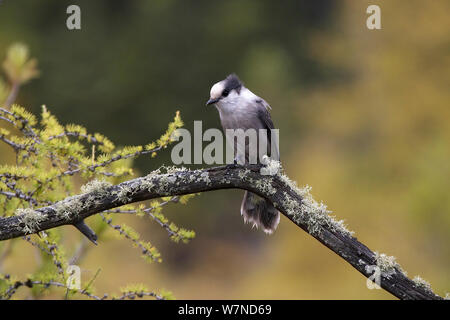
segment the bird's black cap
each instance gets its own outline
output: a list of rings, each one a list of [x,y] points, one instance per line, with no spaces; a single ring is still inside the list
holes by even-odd
[[[243,85],[243,84],[239,78],[235,73],[231,73],[233,74],[228,75],[225,80],[225,84],[224,89],[229,91],[228,92],[235,90],[239,93],[241,88]]]

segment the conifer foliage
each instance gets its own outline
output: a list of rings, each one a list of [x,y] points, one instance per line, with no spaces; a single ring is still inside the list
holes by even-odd
[[[63,199],[77,194],[95,191],[100,192],[104,188],[134,176],[133,161],[136,157],[147,155],[153,158],[173,141],[175,130],[183,125],[178,111],[167,130],[159,139],[146,145],[117,148],[108,138],[98,133],[89,133],[83,126],[72,124],[63,125],[44,105],[39,118],[14,102],[20,86],[38,75],[36,59],[30,59],[27,47],[22,44],[14,44],[9,49],[2,66],[6,79],[0,79],[0,145],[3,162],[7,153],[14,155],[8,163],[0,163],[0,219],[8,216],[19,215],[24,223],[27,233],[23,238],[4,241],[0,243],[0,299],[11,299],[21,287],[28,287],[33,297],[38,298],[50,290],[61,294],[61,297],[86,297],[94,299],[116,298],[123,299],[150,297],[161,299],[171,298],[170,292],[155,292],[148,289],[142,284],[122,288],[119,295],[98,294],[94,292],[93,285],[99,272],[86,282],[77,287],[69,285],[73,269],[69,267],[76,263],[87,250],[92,247],[80,233],[78,252],[71,257],[67,253],[64,231],[59,228],[43,231],[36,234],[34,229],[39,225],[39,217],[33,209],[54,204]],[[139,250],[146,262],[161,262],[161,254],[151,243],[144,239],[130,226],[115,222],[115,217],[119,214],[132,214],[138,219],[148,219],[155,222],[166,231],[170,239],[176,242],[187,242],[195,236],[194,232],[177,226],[162,214],[162,208],[169,203],[186,203],[190,196],[175,196],[138,204],[128,205],[104,212],[89,221],[102,242],[106,230],[110,229]],[[25,241],[39,250],[41,264],[33,270],[29,270],[29,274],[24,280],[11,274],[2,273],[5,261],[11,258],[11,253],[16,241]],[[67,214],[71,213],[71,208],[67,208]],[[94,249],[101,250],[101,246]]]

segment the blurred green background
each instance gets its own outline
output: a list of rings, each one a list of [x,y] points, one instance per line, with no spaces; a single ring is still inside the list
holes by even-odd
[[[144,144],[160,136],[178,109],[188,129],[193,128],[193,120],[203,120],[203,128],[220,127],[217,110],[204,107],[211,85],[235,71],[250,89],[271,103],[273,120],[280,129],[282,159],[288,175],[300,185],[309,184],[316,198],[323,201],[356,232],[356,237],[372,249],[395,256],[411,277],[418,274],[430,282],[436,293],[443,295],[450,290],[450,161],[450,2],[409,0],[385,1],[253,1],[247,0],[211,1],[162,0],[148,1],[115,0],[108,1],[4,0],[0,5],[0,60],[10,44],[19,41],[28,45],[32,56],[38,59],[41,75],[21,89],[17,102],[37,114],[44,103],[64,124],[77,123],[86,126],[90,132],[102,132],[119,145]],[[127,283],[144,282],[151,288],[168,288],[180,299],[222,298],[277,299],[376,299],[393,297],[382,290],[367,290],[365,278],[345,262],[283,217],[276,233],[268,236],[243,224],[239,212],[242,190],[206,192],[185,205],[171,205],[164,212],[178,224],[196,230],[197,236],[189,245],[171,243],[163,231],[153,224],[134,224],[144,237],[152,241],[162,252],[163,264],[145,264],[126,241],[111,240],[91,249],[81,263],[83,277],[90,278],[100,265],[102,272],[95,283],[98,293],[113,291]],[[26,275],[34,248],[26,244],[8,262],[4,269]],[[66,6],[76,3],[81,7],[82,28],[79,32],[66,29]],[[170,162],[170,149],[158,158],[142,157],[136,162],[142,174]],[[382,30],[367,30],[366,9],[371,3],[381,6]],[[5,162],[11,159],[5,148],[1,148],[0,161]]]

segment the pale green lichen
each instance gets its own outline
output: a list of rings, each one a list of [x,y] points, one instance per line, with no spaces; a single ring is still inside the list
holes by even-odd
[[[422,278],[418,275],[413,278],[413,282],[415,283],[415,286],[422,288],[426,291],[429,292],[433,292],[431,286],[431,284],[427,281]]]
[[[85,200],[83,204],[83,207],[87,208],[93,206],[99,205],[101,203],[102,197],[105,194],[100,194],[100,193],[96,195],[90,194]]]
[[[314,235],[319,234],[324,225],[334,231],[337,231],[348,236],[352,236],[354,232],[347,229],[343,220],[336,220],[334,216],[330,215],[331,212],[324,203],[318,203],[310,193],[311,187],[307,185],[303,188],[299,188],[296,183],[290,179],[282,172],[282,168],[279,162],[268,159],[265,167],[270,167],[272,171],[276,170],[279,179],[287,185],[302,198],[301,205],[298,204],[297,199],[293,199],[288,193],[284,192],[284,200],[282,200],[282,204],[287,208],[287,213],[293,217],[295,222],[306,224],[308,229],[308,232]]]
[[[211,183],[211,180],[208,172],[200,170],[193,170],[195,171],[191,171],[189,177],[186,182],[189,183],[200,182],[204,182],[208,185],[212,184]]]
[[[246,170],[241,170],[238,172],[238,176],[241,180],[245,180],[250,173],[251,171],[248,169],[244,169]]]
[[[277,190],[273,187],[271,182],[268,180],[257,180],[255,183],[256,188],[262,192],[262,193],[271,195],[275,194]]]
[[[146,190],[149,192],[151,192],[154,188],[155,186],[154,179],[156,175],[155,173],[150,173],[150,174],[144,177],[141,181],[141,190]]]
[[[192,174],[189,176],[189,178],[188,182],[191,183],[195,182],[197,178],[195,174],[194,173],[190,173]]]
[[[206,182],[206,183],[208,186],[211,182],[211,180],[208,172],[205,172],[201,170],[194,170],[196,171],[192,171],[189,177],[188,183],[199,182]]]
[[[45,219],[47,215],[40,212],[32,209],[31,208],[27,208],[25,209],[17,209],[15,213],[19,218],[21,223],[24,223],[23,231],[27,234],[31,234],[34,233],[39,230],[40,223]]]
[[[165,194],[164,193],[170,192],[170,189],[173,185],[177,178],[168,174],[164,174],[159,176],[158,184],[159,184],[157,192]]]
[[[109,189],[112,185],[111,183],[104,180],[97,180],[95,179],[87,183],[80,188],[82,194],[86,194],[88,197],[79,195],[70,197],[53,205],[56,215],[68,221],[72,220],[81,212],[87,208],[99,204],[104,196],[108,195]]]
[[[66,198],[66,199],[55,204],[53,207],[55,211],[56,215],[66,220],[68,220],[72,219],[87,206],[85,202],[84,204],[80,199],[79,196],[72,196],[74,197]]]
[[[172,175],[167,175],[166,179],[169,184],[175,184],[175,183],[177,179],[177,177]]]
[[[286,209],[288,215],[292,216],[295,218],[300,212],[300,207],[299,203],[290,197],[288,193],[287,192],[283,192],[285,198],[282,202],[282,203]]]
[[[131,188],[127,185],[122,185],[118,186],[118,191],[114,191],[114,193],[117,197],[120,202],[125,203],[131,200],[132,199],[128,196],[131,192]]]
[[[281,180],[298,194],[303,197],[307,195],[309,195],[310,191],[312,188],[311,187],[307,185],[304,187],[300,189],[295,181],[293,181],[288,177],[280,171],[278,175],[278,176],[280,179]]]
[[[151,172],[151,173],[146,176],[142,178],[140,185],[140,190],[145,190],[149,192],[168,193],[173,185],[180,183],[177,181],[179,176],[175,174],[178,173],[187,171],[186,167],[179,167],[173,166],[169,167],[163,166]],[[127,193],[131,191],[123,190]]]
[[[264,155],[261,162],[264,166],[260,169],[260,174],[263,175],[271,175],[271,176],[279,174],[281,171],[281,165],[280,161],[274,160],[270,158],[266,155]]]
[[[239,179],[250,182],[252,184],[260,191],[264,194],[272,195],[276,193],[277,190],[273,187],[271,181],[268,179],[258,179],[256,180],[249,177],[251,171],[247,168],[239,171],[238,174]],[[267,161],[272,161],[266,156],[263,158]],[[277,161],[273,161],[278,163],[280,163]]]
[[[81,192],[84,193],[94,193],[98,195],[103,195],[107,193],[108,188],[109,188],[113,185],[109,182],[104,180],[99,180],[95,179],[91,181],[81,187]]]
[[[211,182],[211,178],[210,180],[209,174],[208,172],[204,172],[202,173],[201,173],[200,177],[200,181],[204,181],[208,186]]]
[[[396,261],[396,257],[392,256],[389,256],[383,253],[380,254],[379,252],[375,251],[375,258],[377,266],[379,267],[381,272],[388,278],[394,274],[398,271],[406,276],[406,273],[402,268],[398,262]]]
[[[168,167],[163,166],[153,171],[144,177],[140,179],[140,182],[134,185],[126,185],[128,184],[119,185],[119,189],[114,192],[120,202],[125,203],[129,201],[131,196],[138,191],[142,191],[155,192],[164,194],[170,192],[171,187],[177,183],[178,176],[174,174],[178,172],[186,171],[187,169],[183,167],[174,167],[176,166]]]
[[[161,171],[164,170],[169,174],[173,174],[175,173],[188,171],[188,169],[184,167],[171,166],[169,167],[163,166],[157,170]]]
[[[293,217],[294,221],[306,225],[309,233],[317,235],[321,232],[321,228],[325,226],[334,231],[338,231],[349,236],[353,236],[353,232],[348,230],[345,225],[343,220],[337,220],[329,214],[332,212],[328,210],[326,204],[316,202],[309,192],[312,189],[308,186],[301,189],[295,186],[295,189],[291,186],[302,198],[300,206],[297,200],[292,198],[287,192],[284,192],[284,200],[282,200],[282,205],[287,209],[287,213]]]

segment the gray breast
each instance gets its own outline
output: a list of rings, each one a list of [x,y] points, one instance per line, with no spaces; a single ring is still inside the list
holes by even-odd
[[[223,129],[225,134],[226,129],[241,129],[245,131],[249,129],[256,129],[256,140],[253,144],[249,144],[250,142],[249,138],[243,139],[239,139],[235,137],[231,140],[227,135],[228,143],[234,145],[235,155],[238,159],[243,159],[236,154],[239,152],[245,153],[245,162],[249,162],[249,152],[254,152],[257,156],[259,153],[259,149],[261,145],[266,147],[263,151],[264,154],[270,154],[271,145],[268,136],[270,134],[259,134],[259,130],[262,129],[270,130],[261,115],[264,110],[264,115],[270,117],[270,115],[264,106],[255,101],[253,103],[243,106],[235,106],[232,111],[230,110],[219,109],[220,117]],[[259,162],[260,158],[256,161]],[[265,139],[262,141],[259,139]]]

